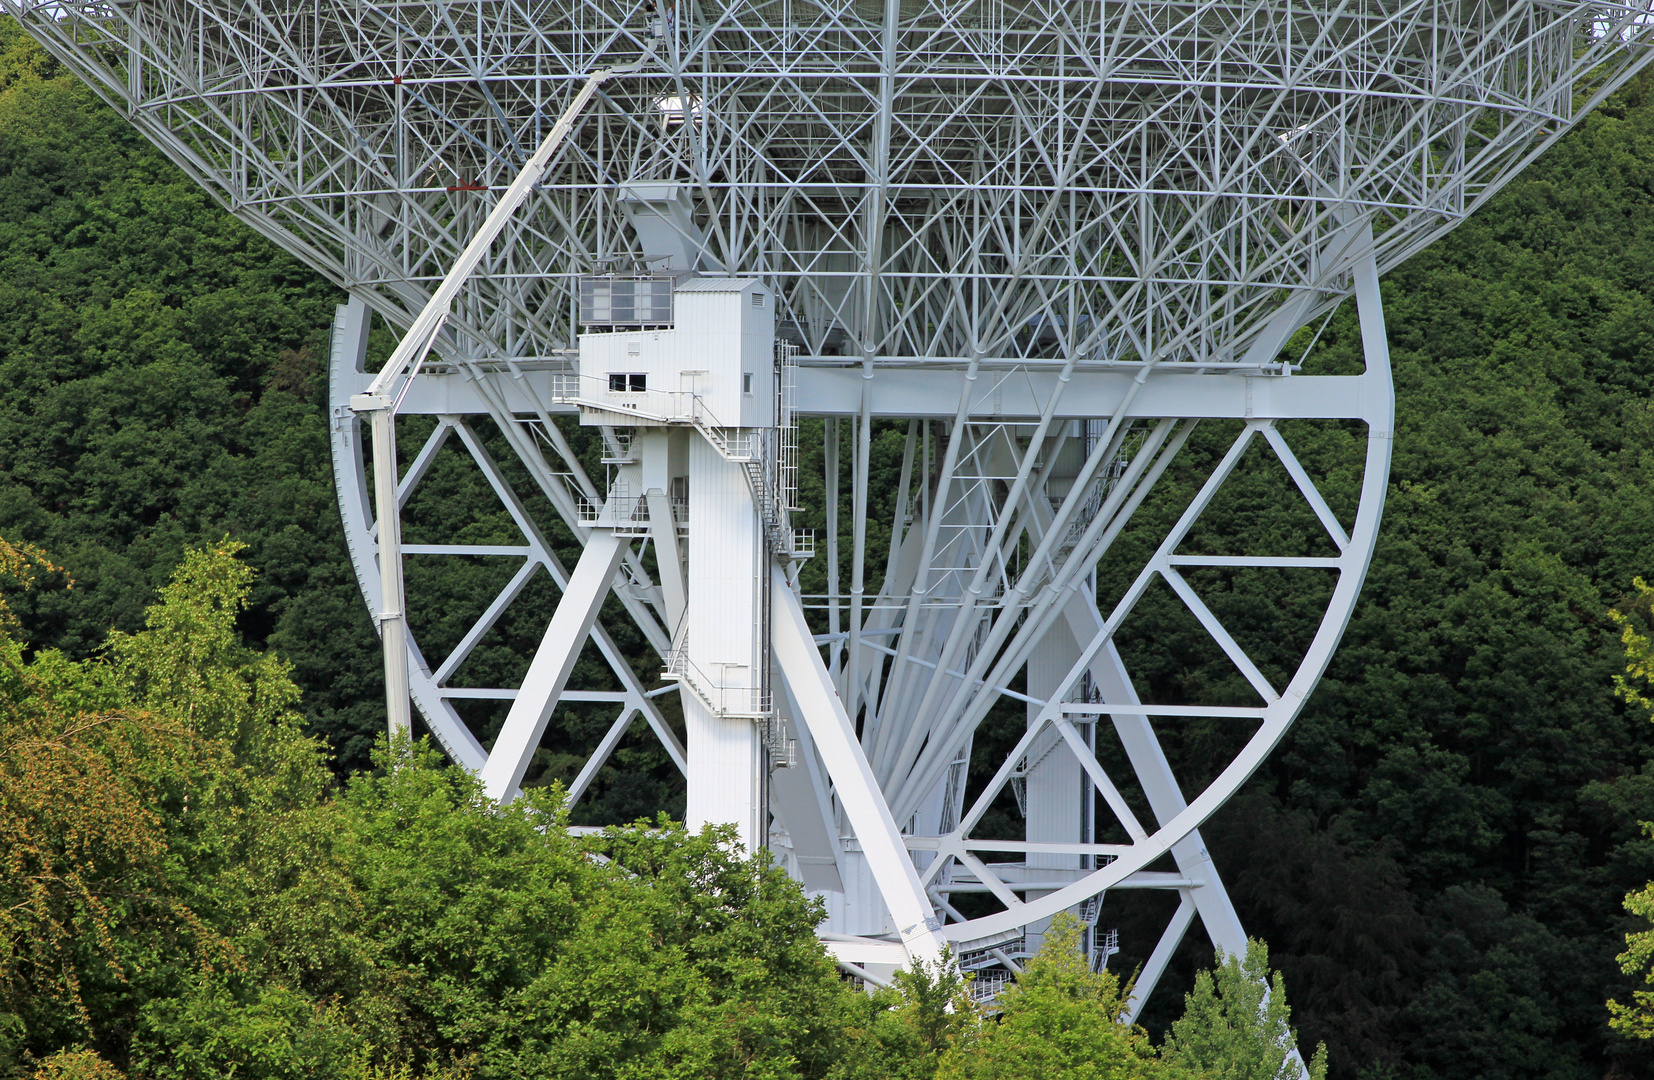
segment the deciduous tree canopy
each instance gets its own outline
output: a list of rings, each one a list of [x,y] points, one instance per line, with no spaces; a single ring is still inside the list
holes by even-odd
[[[899,988],[868,994],[842,979],[813,933],[825,912],[765,856],[741,853],[728,829],[690,835],[667,820],[572,835],[557,787],[534,789],[501,808],[464,769],[444,765],[427,744],[381,744],[375,768],[334,789],[320,742],[302,732],[285,663],[244,646],[233,626],[254,577],[232,542],[188,553],[138,634],[113,637],[107,658],[75,662],[52,650],[26,661],[14,637],[0,634],[0,836],[9,871],[0,884],[0,1076],[166,1080],[660,1078],[1024,1077],[1034,1068],[1053,1077],[1207,1077],[1217,1065],[1279,1059],[1290,1040],[1281,985],[1261,1023],[1263,963],[1220,973],[1225,999],[1213,1007],[1209,980],[1196,989],[1175,1056],[1162,1063],[1142,1030],[1117,1023],[1125,1002],[1114,976],[1089,971],[1073,920],[1062,921],[995,1014],[977,1010],[953,968],[899,975]]]

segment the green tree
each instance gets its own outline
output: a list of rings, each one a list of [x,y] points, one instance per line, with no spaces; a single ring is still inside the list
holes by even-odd
[[[187,548],[206,546],[227,533],[244,538],[262,574],[252,585],[241,625],[257,646],[278,636],[306,695],[304,709],[311,723],[364,766],[373,731],[382,721],[373,632],[355,589],[332,501],[321,359],[337,290],[227,214],[92,92],[65,72],[8,17],[0,17],[0,534],[50,550],[78,581],[75,590],[41,590],[18,601],[31,649],[56,648],[75,661],[97,654],[112,627],[134,633]]]
[[[1654,679],[1654,640],[1644,633],[1633,615],[1614,609],[1609,616],[1623,629],[1621,638],[1626,660],[1626,673],[1614,677],[1616,693],[1631,705],[1654,719],[1654,702],[1644,693]],[[1632,916],[1645,922],[1649,928],[1628,933],[1625,938],[1626,950],[1618,957],[1625,975],[1642,974],[1648,983],[1654,984],[1654,881],[1642,889],[1625,895],[1624,907]],[[1608,1003],[1611,1027],[1629,1037],[1654,1040],[1654,991],[1633,990],[1631,1004],[1627,1005],[1611,999]],[[1654,590],[1639,576],[1632,582],[1645,611],[1654,600]],[[1643,823],[1650,836],[1654,836],[1654,824]]]
[[[1398,396],[1394,457],[1384,523],[1362,596],[1340,648],[1291,732],[1238,798],[1202,830],[1247,929],[1266,941],[1293,994],[1294,1016],[1306,1043],[1327,1042],[1334,1075],[1352,1077],[1371,1067],[1425,1080],[1550,1080],[1654,1073],[1654,1046],[1612,1038],[1601,1003],[1630,991],[1616,961],[1624,929],[1604,916],[1654,875],[1654,844],[1638,824],[1654,818],[1654,731],[1612,694],[1611,675],[1625,667],[1616,627],[1603,615],[1653,559],[1654,377],[1654,78],[1646,73],[1590,116],[1448,237],[1386,274],[1382,286]],[[1233,669],[1171,597],[1150,596],[1142,620],[1122,626],[1119,646],[1144,698],[1176,702],[1236,685]],[[1280,575],[1278,589],[1240,589],[1226,572],[1190,582],[1270,677],[1294,664],[1325,580]],[[1240,474],[1203,519],[1200,551],[1305,551],[1315,523],[1291,516],[1291,482],[1278,469]],[[1352,510],[1364,431],[1344,424],[1297,422],[1282,429],[1333,508]],[[1176,519],[1223,445],[1219,425],[1203,425],[1136,518],[1150,534]],[[1225,764],[1247,733],[1201,721],[1165,733],[1173,770],[1195,788]],[[1110,894],[1127,965],[1145,960],[1165,919],[1147,895]],[[1357,372],[1362,362],[1354,313],[1340,310],[1305,363],[1308,373]],[[1144,539],[1123,534],[1098,574],[1105,604],[1128,584]],[[1201,959],[1198,943],[1186,942],[1167,978],[1186,990]],[[1176,1018],[1177,994],[1150,1000],[1143,1023],[1158,1034]]]
[[[1610,688],[1625,660],[1605,612],[1654,555],[1647,524],[1654,510],[1654,78],[1646,75],[1610,99],[1449,237],[1385,276],[1384,293],[1398,392],[1396,453],[1382,539],[1344,644],[1282,747],[1203,833],[1247,925],[1272,944],[1306,1041],[1327,1041],[1336,1074],[1353,1076],[1369,1062],[1426,1080],[1549,1080],[1654,1070],[1654,1041],[1613,1039],[1601,1004],[1643,985],[1620,971],[1625,929],[1603,915],[1654,875],[1654,744],[1649,727]],[[292,664],[309,730],[328,737],[341,771],[364,768],[383,713],[374,638],[340,542],[330,496],[319,358],[335,291],[228,216],[5,19],[0,19],[0,533],[47,548],[77,579],[74,591],[40,588],[14,601],[29,638],[17,661],[53,684],[59,709],[113,710],[114,684],[77,675],[115,627],[134,634],[184,551],[234,533],[261,570],[237,623],[254,649],[271,646]],[[1215,573],[1195,584],[1272,677],[1295,660],[1288,647],[1314,625],[1317,584],[1262,570],[1279,587],[1249,593]],[[1152,596],[1118,639],[1146,697],[1223,688],[1234,673],[1202,660],[1200,629]],[[1211,508],[1207,551],[1292,550],[1316,525],[1284,514],[1291,481],[1247,478]],[[437,462],[432,500],[408,507],[409,537],[448,538],[459,521],[473,543],[516,543],[481,478]],[[576,812],[622,821],[672,804],[682,790],[656,754],[625,745]],[[466,605],[500,585],[495,568],[431,558],[409,568],[435,616],[418,630],[433,652],[457,639]],[[1335,509],[1346,513],[1356,490],[1363,431],[1305,423],[1286,432]],[[556,590],[535,584],[475,656],[481,681],[511,685]],[[1149,527],[1174,518],[1221,448],[1217,424],[1204,425],[1136,518]],[[1173,768],[1195,785],[1233,754],[1235,727],[1195,721],[1165,733]],[[879,420],[873,432],[870,537],[885,536],[904,429]],[[1127,962],[1145,959],[1165,920],[1148,895],[1111,894]],[[1313,373],[1359,369],[1359,331],[1347,310],[1335,317],[1306,363]],[[547,743],[588,746],[606,720],[575,707]],[[976,745],[1009,747],[1026,720],[1012,709],[983,723]],[[578,759],[549,748],[534,763],[536,781],[572,778]],[[1150,1001],[1144,1023],[1158,1033],[1175,1019],[1177,994]],[[1191,940],[1167,980],[1188,986],[1202,958]],[[805,504],[820,506],[820,456],[801,465]],[[498,717],[484,702],[465,715],[485,741]],[[1118,565],[1136,568],[1140,538],[1121,534]],[[1012,809],[996,809],[983,824],[1020,836]],[[870,1016],[866,1029],[896,1033],[895,1006]],[[1101,591],[1119,591],[1113,563],[1100,567]],[[812,590],[825,570],[820,557],[802,568]]]
[[[1093,972],[1079,948],[1080,924],[1066,913],[1053,918],[1043,945],[1012,984],[1000,995],[997,1014],[980,1013],[955,1046],[943,1055],[937,1076],[949,1080],[1019,1080],[1030,1077],[1072,1080],[1118,1080],[1155,1074],[1159,1070],[1147,1034],[1142,1029],[1120,1023],[1130,991],[1111,972]]]
[[[303,735],[285,665],[244,645],[235,627],[255,580],[232,541],[187,554],[138,633],[112,636],[106,657],[77,662],[49,649],[27,660],[14,638],[0,638],[0,835],[14,871],[0,882],[1,994],[12,1070],[29,1054],[61,1073],[107,1067],[158,1080],[415,1077],[825,1076],[846,1054],[845,1020],[865,1008],[813,937],[823,910],[763,856],[742,854],[726,830],[690,834],[664,820],[583,837],[569,833],[558,787],[534,789],[504,808],[485,797],[476,778],[421,744],[382,747],[377,768],[332,793],[318,742]]]
[[[236,859],[257,827],[249,808],[284,808],[313,803],[327,782],[318,744],[302,734],[298,714],[260,698],[293,699],[291,684],[270,691],[245,677],[249,659],[226,644],[251,573],[235,561],[236,544],[190,554],[139,633],[112,643],[113,660],[72,661],[49,649],[26,661],[19,641],[0,631],[0,844],[7,870],[0,887],[0,1014],[18,1018],[26,1035],[20,1049],[39,1054],[60,1047],[89,1043],[117,1063],[123,1060],[127,1033],[144,1004],[193,968],[237,963],[235,949],[213,923],[218,900],[210,886],[218,870]],[[161,665],[166,656],[191,656],[196,677],[171,695],[137,677],[137,665]],[[239,741],[200,729],[204,718],[254,717],[264,732],[241,723]]]
[[[1249,940],[1245,958],[1219,953],[1216,970],[1198,974],[1193,992],[1186,996],[1184,1016],[1173,1024],[1161,1052],[1169,1076],[1185,1080],[1299,1080],[1303,1070],[1280,972],[1270,973],[1267,946],[1256,940]],[[1310,1080],[1324,1080],[1328,1069],[1326,1045],[1320,1045],[1308,1065]]]
[[[90,1050],[61,1051],[40,1062],[33,1074],[33,1080],[125,1080],[123,1074],[94,1051]]]
[[[467,771],[443,764],[427,744],[384,747],[378,774],[355,776],[340,797],[265,820],[243,861],[223,874],[216,885],[240,964],[194,972],[144,1008],[132,1052],[135,1073],[182,1080],[339,1076],[354,1056],[424,1075],[456,1070],[482,1078],[678,1076],[823,1076],[842,1053],[841,1018],[855,1001],[813,935],[822,910],[764,858],[740,854],[727,830],[692,834],[663,821],[581,837],[568,833],[557,788],[534,789],[504,808],[492,803]]]
[[[837,1058],[829,1075],[835,1080],[931,1080],[943,1058],[977,1019],[977,1007],[969,994],[968,981],[948,957],[933,965],[920,961],[913,969],[896,972],[894,986],[847,997],[836,1026],[841,1030]]]

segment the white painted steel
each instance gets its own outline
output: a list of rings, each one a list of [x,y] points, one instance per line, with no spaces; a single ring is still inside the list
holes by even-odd
[[[381,609],[378,615],[385,674],[388,727],[391,736],[412,737],[407,649],[407,628],[397,490],[394,415],[387,399],[373,399],[380,403],[370,411],[375,480],[376,508],[379,530],[379,562],[381,597]]]
[[[252,3],[234,0],[0,0],[24,25],[237,213],[402,325],[411,327],[452,271],[478,258],[441,331],[421,319],[411,350],[432,339],[437,356],[552,356],[573,343],[570,287],[579,276],[644,257],[620,204],[624,184],[684,185],[713,266],[775,276],[808,355],[840,341],[847,356],[995,356],[1036,323],[1066,357],[1214,361],[1243,358],[1256,338],[1265,363],[1289,334],[1348,294],[1347,205],[1373,217],[1383,270],[1450,228],[1641,63],[1649,27],[1647,1],[1547,4],[1404,0],[1312,5],[1208,0],[1113,0],[1077,7],[1059,0],[695,5],[678,9],[658,39],[639,8],[510,0],[434,4]],[[486,220],[524,200],[487,249],[466,251]]]
[[[769,711],[762,701],[764,652],[759,621],[769,559],[745,474],[740,466],[724,459],[708,441],[696,437],[688,450],[690,539],[687,581],[686,638],[676,643],[691,665],[679,679],[690,762],[685,820],[692,829],[708,823],[735,823],[741,843],[751,849],[761,847],[768,832],[761,792],[766,771],[756,720]]]
[[[473,545],[404,545],[404,554],[486,554],[525,559],[518,570],[449,655],[434,671],[411,636],[407,644],[410,694],[434,736],[452,759],[480,772],[489,756],[452,705],[455,699],[486,697],[514,699],[515,688],[458,686],[452,681],[466,658],[537,573],[547,572],[560,590],[568,585],[569,575],[526,506],[471,429],[465,415],[447,414],[410,464],[399,485],[400,501],[405,502],[437,453],[454,441],[481,471],[506,512],[528,541],[524,547],[480,548]],[[368,494],[361,421],[347,402],[370,378],[364,372],[368,326],[366,304],[356,300],[340,307],[333,328],[330,365],[331,439],[336,489],[345,537],[359,585],[371,613],[379,610],[381,600],[374,507]],[[590,634],[611,672],[624,688],[623,701],[639,713],[680,772],[688,767],[682,744],[610,636],[599,623]],[[563,692],[564,701],[609,700],[585,689]],[[587,761],[601,768],[601,752]]]
[[[624,7],[497,0],[392,5],[195,0],[0,0],[24,25],[238,215],[358,297],[336,323],[332,363],[335,468],[351,554],[370,612],[402,609],[375,565],[376,531],[352,396],[387,388],[430,352],[419,374],[394,389],[399,412],[439,418],[380,517],[390,523],[439,453],[469,453],[526,539],[524,545],[411,545],[402,550],[525,560],[460,644],[433,671],[408,637],[408,691],[451,756],[499,782],[535,751],[534,725],[517,724],[495,767],[450,702],[493,695],[528,716],[553,703],[558,677],[515,688],[452,686],[467,656],[542,567],[576,599],[536,664],[559,673],[584,644],[583,618],[609,590],[677,675],[690,733],[687,751],[599,621],[589,633],[620,685],[617,716],[578,772],[583,792],[639,712],[689,778],[691,820],[726,821],[828,892],[827,937],[840,960],[877,981],[899,955],[930,955],[941,938],[1012,965],[1025,933],[1115,887],[1176,889],[1181,905],[1139,983],[1135,1013],[1194,914],[1229,952],[1244,936],[1197,832],[1283,736],[1326,666],[1353,608],[1377,533],[1394,424],[1377,276],[1451,228],[1649,59],[1649,0],[1597,4],[1373,0],[1352,4],[1148,0],[667,5],[660,21]],[[771,560],[773,503],[731,445],[773,446],[774,418],[752,414],[680,428],[606,429],[613,482],[594,483],[568,444],[569,382],[594,373],[574,357],[579,278],[657,270],[697,291],[719,276],[762,285],[781,337],[797,346],[802,411],[831,419],[825,474],[849,489],[848,583],[840,582],[835,500],[827,597],[800,596],[795,566]],[[1112,639],[1150,586],[1169,590],[1255,689],[1260,704],[1141,702]],[[1317,634],[1283,686],[1275,686],[1185,576],[1207,569],[1309,569],[1337,576]],[[1335,555],[1188,552],[1179,545],[1251,447],[1290,475]],[[1118,603],[1099,612],[1092,575],[1201,421],[1240,421],[1240,436]],[[1360,505],[1348,530],[1292,450],[1295,420],[1366,425]],[[1150,721],[1257,724],[1240,755],[1202,791],[1180,790]],[[574,538],[617,573],[571,581],[471,422],[486,416]],[[1354,295],[1367,369],[1355,377],[1297,373],[1286,342]],[[868,541],[873,436],[889,420],[908,421],[888,551]],[[983,726],[1002,703],[1017,703],[1022,740],[983,790],[966,781]],[[408,335],[378,381],[363,371],[364,302]],[[975,835],[1000,789],[1019,783],[1029,812],[1021,840]],[[759,728],[779,718],[796,723],[800,765],[772,781]],[[1090,747],[1117,738],[1132,775],[1110,776]],[[705,368],[749,366],[730,344],[704,339]],[[965,919],[962,898],[995,898],[1003,910]],[[687,477],[688,522],[678,521],[673,484]],[[1160,878],[1145,868],[1167,854],[1178,870]],[[705,677],[700,650],[730,665]]]
[[[1122,1018],[1125,1023],[1136,1023],[1149,995],[1165,971],[1196,913],[1191,890],[1181,890],[1178,907],[1164,932],[1137,977],[1127,1009]]]
[[[545,633],[480,774],[486,795],[504,803],[513,797],[539,744],[545,728],[584,646],[624,553],[626,541],[614,532],[598,530],[587,543],[567,583]]]
[[[1374,407],[1368,416],[1368,452],[1360,502],[1345,553],[1347,561],[1324,619],[1299,669],[1283,691],[1267,704],[1262,725],[1235,760],[1200,794],[1150,836],[1080,882],[1022,905],[948,930],[949,938],[978,937],[1023,926],[1035,919],[1046,918],[1112,886],[1140,870],[1191,833],[1226,801],[1259,765],[1284,734],[1327,665],[1350,615],[1373,550],[1384,499],[1393,433],[1393,400],[1376,265],[1357,266],[1356,291],[1368,369],[1360,378]],[[1136,585],[1082,650],[1063,682],[1077,684],[1093,656],[1103,649],[1152,576],[1173,574],[1168,559],[1239,458],[1243,446],[1260,428],[1251,423],[1142,572]],[[958,837],[945,839],[938,850],[962,850]],[[1045,714],[1054,719],[1057,713],[1048,706]]]
[[[903,837],[880,792],[859,740],[810,634],[807,620],[782,567],[771,567],[772,593],[775,602],[773,636],[775,660],[785,677],[840,800],[885,904],[895,922],[894,928],[910,959],[939,962],[944,945],[939,925],[904,844]]]
[[[614,77],[635,72],[645,64],[654,47],[651,41],[638,61],[616,68],[606,68],[592,74],[581,86],[534,154],[529,158],[441,280],[371,385],[369,393],[376,396],[391,395],[401,389],[401,381],[412,376],[427,354],[467,280],[475,272],[515,214],[542,179],[551,160],[600,86]]]
[[[400,545],[399,502],[395,497],[397,460],[394,418],[401,394],[427,355],[461,288],[543,175],[550,158],[570,132],[575,119],[604,81],[642,65],[643,60],[621,69],[606,69],[591,75],[461,253],[365,393],[351,397],[351,409],[371,416],[380,544],[382,610],[379,617],[385,673],[388,724],[391,736],[411,736],[406,640],[407,632]],[[522,776],[519,768],[516,777],[495,797],[508,797]],[[550,697],[553,704],[566,678],[566,671]],[[543,729],[551,704],[535,729],[536,737]]]

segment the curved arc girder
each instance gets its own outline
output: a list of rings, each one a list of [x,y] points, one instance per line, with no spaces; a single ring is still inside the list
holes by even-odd
[[[1372,555],[1386,491],[1393,434],[1394,399],[1375,266],[1362,267],[1356,289],[1368,369],[1360,378],[1368,407],[1367,457],[1356,517],[1339,560],[1341,572],[1321,624],[1296,672],[1281,693],[1261,709],[1261,726],[1230,765],[1178,813],[1130,846],[1095,845],[1113,857],[1111,862],[1082,879],[1039,898],[1007,907],[1007,911],[944,927],[943,934],[955,942],[981,939],[1044,919],[1124,882],[1192,833],[1238,790],[1285,734],[1323,672],[1349,620]],[[1202,493],[1141,573],[1140,584],[1153,574],[1176,574],[1170,555],[1223,479],[1216,471]],[[1125,599],[1085,649],[1064,683],[1064,693],[1072,689],[1130,609]],[[968,856],[962,829],[924,844],[925,849]],[[1055,701],[1046,705],[1041,722],[1067,723]],[[1263,427],[1251,423],[1235,445],[1242,449]],[[978,874],[986,871],[979,860],[971,859]],[[980,846],[993,851],[994,840]],[[1072,728],[1064,733],[1072,742]]]
[[[1013,12],[992,0],[938,6],[889,0],[879,20],[833,2],[794,4],[778,26],[757,7],[696,8],[667,34],[668,67],[601,94],[534,198],[464,290],[438,351],[453,369],[473,371],[477,395],[542,487],[538,453],[478,358],[545,359],[572,342],[575,278],[640,254],[612,191],[621,180],[684,180],[712,257],[733,273],[763,275],[778,291],[796,335],[820,355],[837,332],[861,354],[852,617],[839,688],[854,715],[865,698],[897,817],[958,818],[963,790],[945,784],[985,716],[1112,538],[1106,509],[1049,575],[1007,573],[1030,529],[1014,496],[995,502],[996,467],[970,463],[939,485],[888,681],[863,638],[867,432],[875,414],[877,355],[965,358],[945,472],[953,474],[969,427],[1003,422],[974,414],[973,386],[995,352],[1017,364],[1060,357],[1065,381],[1081,362],[1136,361],[1140,366],[1100,448],[1111,461],[1133,401],[1155,364],[1267,366],[1290,332],[1355,293],[1369,362],[1356,412],[1370,426],[1361,503],[1338,560],[1270,562],[1340,570],[1321,628],[1278,696],[1181,576],[1179,565],[1266,565],[1190,561],[1163,544],[1132,592],[1162,579],[1262,695],[1261,726],[1234,762],[1194,800],[1147,831],[1082,743],[1065,696],[1096,662],[1131,605],[1112,611],[1024,741],[1057,731],[1135,842],[1072,847],[1113,859],[1081,880],[1025,902],[977,856],[965,823],[929,844],[937,881],[958,861],[1008,910],[948,928],[955,941],[1016,928],[1137,877],[1152,859],[1185,843],[1285,734],[1344,630],[1372,550],[1387,468],[1391,398],[1376,275],[1451,228],[1579,117],[1648,61],[1649,2],[1562,6],[1393,0],[1326,7],[1139,0],[1100,6],[1095,27],[1058,0]],[[489,194],[601,56],[626,61],[645,48],[639,31],[597,7],[475,0],[427,11],[328,4],[285,10],[234,0],[0,0],[57,54],[242,217],[404,326],[496,197]],[[340,500],[365,598],[375,604],[360,456],[340,473]],[[458,759],[481,753],[410,641],[416,696]],[[1291,450],[1252,405],[1247,381],[1247,428],[1224,468],[1260,433],[1292,473]],[[634,708],[659,719],[620,658],[626,705],[592,761],[612,750]],[[1336,544],[1340,526],[1299,470],[1292,474]],[[886,858],[881,888],[912,890],[910,865]],[[658,651],[663,637],[648,606],[619,590]],[[531,560],[566,578],[528,521]],[[336,465],[353,451],[354,420],[335,425]],[[967,519],[949,545],[935,543],[949,506]],[[899,738],[910,707],[936,730]],[[1065,530],[1074,490],[1036,548]],[[1025,486],[1038,448],[1029,445],[1012,488]],[[1128,517],[1154,477],[1116,508]],[[1003,595],[980,594],[995,573],[1007,582]],[[1352,236],[1351,211],[1379,233]],[[910,917],[922,894],[889,905]],[[676,93],[675,127],[662,91]]]
[[[1013,465],[993,460],[994,447],[1004,442],[1001,452],[1009,453],[1014,460],[1016,470],[1027,464],[1026,459],[1016,459],[1016,445],[1005,441],[1009,434],[1004,422],[990,419],[982,423],[972,422],[966,426],[962,439],[975,439],[977,443],[968,447],[961,443],[961,456],[968,462],[975,462],[969,467],[975,471],[961,477],[961,481],[974,495],[963,502],[945,493],[929,492],[930,497],[936,501],[936,513],[945,514],[945,507],[951,500],[963,508],[968,504],[970,508],[960,522],[966,531],[960,535],[968,537],[973,530],[991,529],[990,521],[996,512],[991,503],[985,503],[974,497],[988,490],[982,485],[1014,475]],[[1097,891],[1112,887],[1120,887],[1138,871],[1132,871],[1132,866],[1140,863],[1145,865],[1156,856],[1137,849],[1152,848],[1160,851],[1175,850],[1179,841],[1193,835],[1192,829],[1199,824],[1187,812],[1164,822],[1155,833],[1145,835],[1143,841],[1131,849],[1111,848],[1106,845],[1088,845],[1071,849],[1101,852],[1107,850],[1109,854],[1119,856],[1111,866],[1062,891],[1063,902],[1052,901],[1047,897],[1035,902],[1050,905],[1071,906],[1073,900],[1081,893],[1093,894]],[[965,856],[960,862],[975,872],[979,881],[985,883],[992,892],[1004,899],[1015,901],[1013,887],[1016,883],[997,882],[993,870],[978,857],[972,854],[961,833],[961,841],[957,844],[958,854]],[[1000,926],[992,916],[987,921],[975,920],[946,927],[943,933],[954,941],[967,942],[994,933]],[[999,921],[1010,920],[1011,924],[1023,926],[1038,921],[1040,908],[1017,902]],[[617,728],[627,720],[624,713],[616,727],[612,728],[598,752],[582,771],[582,778],[587,778],[600,763],[598,759],[607,749],[611,749],[618,736]],[[1356,528],[1352,535],[1360,535],[1362,524],[1376,521],[1376,509],[1369,505],[1370,487],[1364,494],[1363,513],[1358,513]],[[1185,873],[1185,884],[1179,886],[1163,885],[1157,887],[1177,887],[1183,889],[1196,898],[1207,896],[1211,890],[1221,888],[1215,878],[1207,874],[1207,893],[1198,888],[1190,890],[1186,883],[1193,875]],[[1277,739],[1290,721],[1290,717],[1277,716],[1260,731],[1260,736],[1272,735]],[[1362,384],[1368,390],[1361,395],[1370,405],[1380,398],[1371,393],[1371,384],[1377,373],[1371,369],[1368,374],[1359,378],[1367,381]],[[1192,805],[1198,810],[1204,806],[1206,813],[1221,803],[1222,799],[1203,796],[1204,802],[1198,800]],[[1325,525],[1331,515],[1322,502],[1312,499],[1312,506]],[[963,565],[983,558],[988,550],[979,546],[971,549],[972,557],[961,560]],[[928,848],[937,856],[954,853],[946,850],[938,837]],[[1248,429],[1248,436],[1253,437],[1261,433],[1273,443],[1268,429],[1260,424]],[[998,504],[997,513],[1004,514],[1016,513],[1020,510],[1006,501]],[[1255,738],[1254,744],[1248,747],[1249,752],[1254,751],[1258,761],[1267,751],[1267,747],[1260,746]],[[1343,592],[1352,600],[1356,587],[1345,581]],[[945,617],[952,613],[945,606],[934,609],[937,617]],[[922,851],[927,845],[920,839],[911,839],[911,843]],[[991,842],[976,846],[980,850],[996,850],[995,845]],[[1372,481],[1373,461],[1369,459],[1368,472],[1369,486]],[[1042,850],[1059,850],[1059,846],[1045,845]],[[1020,845],[1028,850],[1042,849],[1035,845]],[[494,412],[496,407],[482,407],[481,411]],[[909,538],[916,536],[919,530],[909,530]],[[1320,645],[1327,629],[1323,627],[1322,636],[1316,640]],[[1371,422],[1371,408],[1363,416]],[[475,371],[474,376],[479,379],[487,377]],[[1325,642],[1325,648],[1330,652],[1331,640]],[[1294,687],[1305,680],[1301,678],[1294,680]],[[1065,734],[1065,740],[1072,742],[1071,734]],[[1329,525],[1329,531],[1336,539],[1337,535]],[[1282,457],[1283,464],[1291,454]],[[1232,921],[1232,909],[1227,913]],[[1042,476],[1048,474],[1049,470],[1044,470]],[[1225,911],[1221,910],[1217,913],[1222,916]],[[1002,844],[997,850],[1005,850]],[[1384,389],[1387,395],[1387,380]],[[1198,820],[1204,820],[1203,814]],[[1364,320],[1364,325],[1371,320]],[[1023,452],[1032,454],[1030,450]]]

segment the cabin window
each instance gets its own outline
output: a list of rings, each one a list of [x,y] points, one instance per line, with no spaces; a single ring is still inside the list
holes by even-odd
[[[753,375],[750,373],[742,373],[742,385],[743,393],[749,396],[753,394]]]
[[[609,391],[614,392],[643,392],[647,389],[646,382],[647,377],[645,373],[609,373]]]

